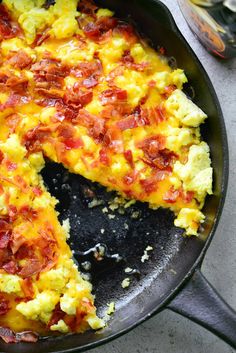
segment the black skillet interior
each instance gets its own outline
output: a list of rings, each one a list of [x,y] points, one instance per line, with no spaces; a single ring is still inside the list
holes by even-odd
[[[70,350],[79,350],[96,345],[131,328],[144,319],[160,309],[167,299],[178,289],[179,285],[192,268],[204,250],[207,240],[213,233],[219,214],[225,181],[226,167],[223,156],[227,153],[225,131],[218,102],[209,79],[196,58],[177,30],[165,7],[159,2],[152,0],[102,0],[101,4],[115,10],[119,17],[125,18],[129,15],[138,25],[139,30],[152,40],[154,47],[165,46],[168,57],[175,57],[178,66],[186,71],[190,85],[194,87],[195,95],[194,101],[208,114],[209,118],[203,130],[204,139],[210,144],[214,170],[214,196],[207,200],[204,212],[208,217],[200,238],[184,238],[181,230],[173,226],[174,215],[169,211],[165,210],[154,211],[149,209],[147,205],[139,203],[125,210],[123,215],[109,208],[109,201],[114,197],[114,193],[109,193],[103,188],[86,180],[80,176],[69,174],[62,166],[48,163],[42,174],[52,194],[56,196],[60,202],[58,207],[61,221],[69,217],[71,226],[71,236],[69,243],[75,251],[75,257],[82,271],[86,272],[82,263],[89,260],[92,264],[91,276],[99,314],[103,315],[107,308],[107,303],[115,302],[116,310],[109,323],[108,327],[100,333],[88,332],[82,335],[71,335],[63,337],[44,339],[35,344],[6,345],[0,342],[0,352],[28,353],[35,352],[60,352]],[[92,251],[82,254],[99,243],[106,244],[106,255],[102,261],[95,261]],[[142,263],[141,258],[147,245],[153,247],[148,261]],[[120,284],[125,277],[130,277],[131,283],[129,288],[123,289]],[[135,269],[135,273],[129,276],[123,270],[128,267]],[[100,206],[90,208],[93,198],[96,198]]]

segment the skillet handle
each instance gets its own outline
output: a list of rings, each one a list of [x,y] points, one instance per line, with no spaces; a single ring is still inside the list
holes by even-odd
[[[223,299],[210,284],[203,275],[198,268],[191,279],[178,295],[166,307],[199,324],[218,336],[234,348],[236,348],[236,313]]]

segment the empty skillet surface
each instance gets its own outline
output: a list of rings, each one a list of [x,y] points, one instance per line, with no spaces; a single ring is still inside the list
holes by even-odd
[[[44,179],[50,190],[60,201],[58,209],[61,213],[61,221],[69,217],[71,226],[71,237],[69,242],[75,251],[75,259],[79,262],[82,272],[84,267],[80,264],[94,256],[90,253],[85,256],[81,254],[99,243],[104,243],[107,247],[107,257],[101,262],[92,261],[92,278],[98,311],[102,316],[107,308],[107,303],[114,301],[116,305],[116,310],[109,323],[108,327],[100,333],[88,332],[82,335],[72,335],[43,339],[35,344],[29,344],[7,345],[1,342],[0,347],[1,352],[16,352],[20,353],[76,351],[94,346],[108,340],[133,327],[155,312],[159,311],[173,294],[177,292],[183,282],[193,271],[202,258],[216,227],[225,195],[228,171],[227,158],[227,142],[224,125],[217,99],[208,77],[195,56],[179,33],[166,9],[161,3],[151,0],[112,0],[106,1],[102,0],[102,5],[116,10],[118,16],[125,18],[129,13],[142,32],[154,42],[155,46],[161,45],[166,48],[168,56],[174,56],[177,61],[177,65],[185,70],[190,81],[196,92],[195,102],[208,114],[209,118],[204,129],[204,137],[210,145],[214,171],[214,195],[207,200],[204,211],[207,216],[206,223],[200,237],[184,238],[181,230],[173,226],[174,215],[168,210],[152,211],[146,205],[138,203],[125,211],[124,215],[109,211],[115,218],[110,217],[101,210],[107,206],[109,199],[114,196],[97,185],[92,183],[77,175],[70,174],[61,166],[48,163],[43,173]],[[125,290],[121,286],[121,281],[127,276],[124,271],[127,266],[136,269],[138,273],[131,276],[131,286]],[[104,203],[98,207],[88,208],[90,200],[88,189],[93,189],[95,196]],[[142,263],[141,258],[147,245],[153,246],[148,262]],[[140,214],[140,218],[133,218],[136,213]]]

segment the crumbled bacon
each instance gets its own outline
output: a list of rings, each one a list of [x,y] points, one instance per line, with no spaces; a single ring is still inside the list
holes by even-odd
[[[108,89],[102,92],[100,96],[101,103],[104,105],[110,104],[114,104],[118,103],[119,104],[120,102],[127,101],[128,96],[126,90],[123,90],[118,88],[114,88],[112,89]]]
[[[9,260],[11,261],[7,262],[3,265],[2,264],[2,269],[4,269],[7,273],[12,274],[16,274],[18,272],[19,268],[17,264],[14,260]]]
[[[126,22],[122,21],[119,21],[114,31],[117,32],[123,36],[127,42],[131,44],[136,42],[137,40],[137,36],[135,32],[134,27],[130,24]]]
[[[8,12],[6,8],[3,4],[0,4],[0,40],[12,38],[18,34],[19,32],[19,28],[17,24],[12,21]]]
[[[10,230],[6,230],[5,228],[5,230],[1,228],[0,231],[0,249],[6,249],[10,241],[11,237],[11,232]],[[1,223],[3,223],[2,221]]]
[[[90,40],[96,41],[103,40],[107,33],[109,32],[109,36],[113,33],[111,31],[116,27],[118,22],[116,18],[105,16],[104,17],[100,17],[94,22],[90,21],[86,21],[86,19],[82,18],[78,18],[78,22],[84,33]]]
[[[22,75],[19,77],[11,73],[11,74],[7,76],[7,78],[5,82],[0,83],[0,87],[2,91],[12,91],[12,92],[9,97],[10,99],[15,93],[22,96],[25,94],[28,84],[28,79],[23,75]],[[8,104],[8,100],[5,104],[1,104],[0,107],[2,106],[2,110],[8,108],[9,102]],[[19,96],[18,101],[20,98]]]
[[[125,118],[124,118],[117,122],[117,125],[120,129],[122,131],[129,129],[132,129],[137,127],[142,126],[150,125],[150,122],[149,117],[147,111],[147,109],[144,109],[140,107],[138,107],[133,114]]]
[[[111,126],[107,130],[103,140],[103,145],[108,148],[112,150],[117,153],[123,153],[123,141],[121,131],[115,126]]]
[[[131,185],[136,181],[138,174],[136,171],[131,171],[133,172],[128,172],[123,178],[123,180],[124,184],[129,186],[130,185]]]
[[[3,295],[0,295],[0,315],[5,315],[10,309],[9,302],[10,301],[6,299],[6,297],[5,299]]]
[[[63,100],[66,105],[71,106],[76,109],[78,110],[91,102],[93,98],[93,92],[90,90],[85,90],[80,87],[76,82],[73,87],[69,88],[65,94]]]
[[[101,163],[108,166],[110,165],[110,160],[107,149],[106,148],[102,148],[99,152],[99,158]]]
[[[80,62],[76,68],[71,70],[71,74],[78,78],[83,78],[87,79],[89,78],[93,78],[97,79],[100,75],[101,74],[103,69],[101,61],[99,59],[95,59],[95,60],[87,62]]]
[[[150,177],[146,179],[141,179],[140,182],[141,185],[147,194],[149,194],[156,191],[158,186],[157,185],[157,181],[156,177]]]
[[[18,273],[21,277],[25,278],[30,277],[34,275],[39,273],[42,269],[42,264],[39,259],[35,258],[31,259],[26,259],[26,264],[22,267]]]
[[[32,62],[32,58],[22,49],[19,50],[19,51],[12,56],[9,60],[9,64],[16,68],[23,69],[24,69],[29,66]]]
[[[5,118],[6,120],[6,125],[10,128],[10,132],[13,133],[14,133],[20,121],[20,116],[17,114],[13,114]]]
[[[34,47],[39,46],[46,40],[50,37],[50,34],[48,29],[47,29],[41,33],[39,33],[37,34],[35,39],[32,45]]]
[[[182,192],[182,195],[181,195],[183,199],[184,203],[191,203],[195,195],[195,192],[191,191],[186,191],[188,192]]]
[[[83,0],[78,3],[78,10],[83,13],[93,16],[97,15],[96,14],[97,9],[98,11],[98,6],[93,2],[95,1],[89,0]]]
[[[24,296],[28,299],[33,299],[34,295],[34,291],[32,279],[30,278],[26,278],[22,281],[21,286],[21,287],[24,293]]]
[[[135,62],[135,61],[131,54],[130,50],[125,50],[122,57],[121,62],[127,67],[131,69],[143,72],[149,65],[149,63],[148,62],[136,63]]]
[[[27,132],[23,137],[23,142],[28,151],[32,152],[41,151],[42,147],[42,143],[47,140],[47,142],[50,136],[51,136],[52,130],[55,127],[46,127],[39,125],[34,128],[28,131]]]
[[[139,142],[138,147],[142,149],[147,157],[151,159],[151,160],[156,158],[158,155],[160,150],[163,150],[165,147],[165,142],[166,140],[164,136],[162,135],[157,135],[144,139],[140,144]]]
[[[176,203],[177,200],[180,195],[180,191],[179,190],[175,190],[175,189],[173,186],[164,194],[163,199],[165,201],[168,203],[172,203],[170,204]]]
[[[134,169],[134,164],[132,151],[131,150],[127,150],[125,151],[124,152],[124,156],[127,162],[128,162],[132,169],[133,167]]]
[[[169,96],[178,88],[174,85],[168,85],[170,86],[166,86],[164,90],[163,96],[167,99],[169,98]]]
[[[69,71],[68,67],[64,65],[59,61],[57,59],[47,58],[46,58],[35,64],[31,68],[34,73],[34,77],[36,82],[36,89],[43,89],[58,88],[58,89],[62,88],[63,82],[64,82],[64,78],[68,75]]]
[[[22,245],[26,243],[26,238],[21,234],[13,230],[10,245],[10,247],[13,254],[16,254],[18,250],[19,250]]]
[[[20,96],[14,93],[11,93],[6,102],[1,104],[0,105],[0,112],[5,110],[6,109],[15,107],[18,103],[19,105],[20,100]]]
[[[7,343],[28,342],[34,343],[37,342],[39,337],[37,333],[31,331],[27,331],[18,333],[13,332],[11,329],[4,327],[0,327],[0,336],[6,344]]]
[[[6,167],[8,170],[9,171],[13,171],[17,168],[17,164],[13,162],[12,162],[8,159],[6,159],[5,162]]]
[[[38,214],[37,210],[34,209],[27,205],[22,206],[19,210],[18,213],[18,214],[26,220],[27,220],[32,222],[33,220],[37,219],[38,215]]]
[[[63,140],[63,142],[66,148],[66,150],[76,149],[80,148],[84,146],[83,140],[79,137],[75,138],[68,138]]]
[[[83,86],[89,89],[90,88],[96,87],[98,85],[98,81],[97,79],[93,77],[90,77],[86,79],[83,82]]]
[[[60,303],[58,303],[53,311],[52,315],[48,323],[47,327],[49,328],[53,325],[57,324],[59,320],[63,319],[65,317],[66,313],[62,311],[60,307]]]
[[[90,113],[86,110],[85,109],[81,109],[76,119],[76,122],[80,125],[87,127],[89,130],[89,135],[94,138],[96,142],[101,142],[103,139],[105,132],[105,120]]]

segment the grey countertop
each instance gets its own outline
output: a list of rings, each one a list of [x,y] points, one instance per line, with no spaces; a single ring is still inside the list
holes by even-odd
[[[236,83],[236,60],[225,62],[220,61],[209,55],[192,34],[187,25],[177,5],[177,0],[162,0],[169,8],[174,16],[178,26],[207,71],[212,81],[218,95],[223,111],[227,128],[230,154],[230,175],[228,193],[223,213],[216,233],[203,264],[203,272],[207,278],[215,287],[225,300],[236,309],[236,185]],[[167,310],[161,313],[124,336],[106,345],[96,349],[90,352],[97,353],[142,353],[146,352],[153,353],[231,353],[235,351],[212,334],[195,324]]]

